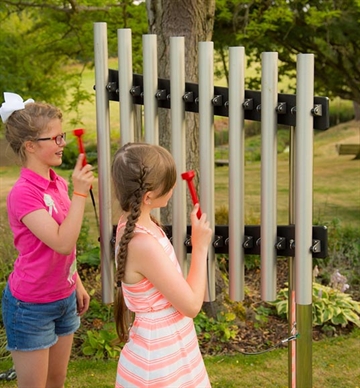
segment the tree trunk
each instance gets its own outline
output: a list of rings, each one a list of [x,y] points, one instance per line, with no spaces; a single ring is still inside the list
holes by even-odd
[[[208,41],[212,38],[215,10],[215,0],[146,0],[149,28],[149,32],[157,35],[158,53],[158,74],[160,78],[170,79],[170,37],[175,36],[185,36],[185,66],[186,82],[198,83],[198,43],[202,41]],[[187,169],[192,169],[198,172],[199,168],[199,121],[198,114],[190,113],[186,113],[186,139]],[[159,109],[159,140],[160,144],[171,151],[170,114],[169,110],[165,109]],[[172,204],[170,200],[169,206],[161,210],[161,220],[163,224],[172,224]],[[191,201],[188,201],[190,211],[192,206]]]
[[[170,75],[170,36],[185,36],[185,66],[186,82],[198,83],[198,43],[202,41],[208,41],[212,39],[215,10],[215,0],[146,0],[150,33],[157,34],[158,54],[158,73],[160,78],[169,79]],[[186,113],[186,153],[187,157],[186,168],[196,171],[198,177],[199,165],[199,119],[198,114]],[[211,303],[204,303],[203,308],[209,316],[216,316],[217,312],[223,309],[224,291],[225,286],[220,274],[218,266],[216,272],[216,301]],[[170,112],[166,109],[161,109],[159,113],[159,140],[160,144],[171,151]],[[161,220],[163,224],[172,224],[172,204],[170,201],[166,208],[161,209]],[[193,204],[188,200],[188,215]],[[198,187],[198,179],[194,182]]]
[[[358,102],[354,101],[353,103],[354,109],[354,115],[355,117],[354,116],[355,121],[360,121],[360,104]]]

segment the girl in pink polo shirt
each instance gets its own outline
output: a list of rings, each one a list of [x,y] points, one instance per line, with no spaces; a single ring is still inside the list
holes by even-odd
[[[19,95],[12,93],[4,93],[5,100],[0,109],[0,114],[5,126],[5,135],[10,145],[21,161],[22,166],[19,178],[14,185],[7,198],[8,217],[18,255],[2,297],[2,314],[7,337],[7,348],[11,352],[15,367],[19,388],[30,387],[42,388],[49,387],[63,387],[72,345],[73,335],[80,325],[80,317],[88,310],[90,298],[83,286],[76,269],[76,242],[80,232],[87,195],[93,181],[92,169],[90,165],[82,166],[84,155],[80,155],[75,166],[72,176],[74,190],[72,200],[69,199],[67,183],[62,177],[58,176],[52,168],[61,164],[66,135],[62,130],[62,114],[59,109],[49,104],[37,103],[32,100],[23,101]]]

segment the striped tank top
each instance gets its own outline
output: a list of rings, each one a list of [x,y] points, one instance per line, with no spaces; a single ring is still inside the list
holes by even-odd
[[[115,388],[204,388],[211,387],[199,347],[193,321],[192,319],[183,315],[176,310],[146,278],[135,284],[121,284],[127,308],[135,313],[135,318],[129,334],[129,339],[122,350],[119,358]],[[172,245],[163,231],[161,238],[156,237],[152,232],[138,225],[135,232],[140,233],[148,233],[158,240],[180,273],[182,271],[178,262]],[[118,228],[124,225],[120,224]]]

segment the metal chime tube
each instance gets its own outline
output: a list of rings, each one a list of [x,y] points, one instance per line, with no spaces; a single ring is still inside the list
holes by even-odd
[[[244,146],[245,140],[244,112],[243,105],[245,97],[245,51],[244,47],[231,47],[229,50],[229,293],[231,300],[240,301],[244,299],[244,269],[245,257],[244,250],[240,242],[244,241],[244,227],[245,223],[244,204],[244,176],[245,150]]]
[[[95,66],[96,109],[97,144],[98,154],[98,166],[99,176],[98,180],[100,219],[100,244],[102,299],[105,304],[114,302],[114,267],[113,256],[111,246],[112,233],[111,204],[110,163],[110,135],[109,112],[109,103],[107,90],[108,76],[107,23],[94,23],[94,44]]]
[[[158,111],[157,113],[158,106],[156,98],[156,93],[158,89],[158,79],[157,56],[157,36],[154,34],[143,35],[143,70],[144,102],[144,120],[145,142],[152,144],[159,144],[159,124]],[[154,209],[151,213],[160,221],[160,209]]]
[[[159,122],[157,110],[157,105],[156,94],[158,87],[157,51],[157,36],[153,34],[143,35],[143,71],[144,93],[144,117],[145,139],[146,142],[152,144],[159,144]]]
[[[261,296],[264,301],[272,301],[276,299],[276,269],[277,251],[275,246],[277,238],[277,216],[276,212],[277,206],[277,130],[277,115],[276,113],[277,101],[278,66],[277,68],[278,53],[274,52],[263,52],[262,58],[261,99]]]
[[[214,190],[215,186],[214,177],[214,121],[212,100],[214,91],[213,76],[213,42],[199,42],[199,111],[200,137],[199,141],[200,159],[200,202],[202,210],[207,216],[210,223],[210,227],[214,230],[215,224],[214,199]],[[214,247],[210,245],[208,256],[208,284],[206,300],[211,301],[215,300],[215,256]]]
[[[295,157],[295,251],[296,312],[299,336],[296,348],[296,379],[297,387],[312,387],[312,253],[311,249],[312,245],[313,168],[313,119],[312,110],[314,106],[314,54],[298,54],[297,59],[297,83],[296,106]]]
[[[132,44],[132,40],[131,29],[118,29],[118,50],[119,72],[119,90],[120,112],[120,139],[121,145],[127,144],[129,142],[134,142],[134,132],[135,116],[133,100],[130,91],[133,85]]]
[[[294,144],[295,136],[295,127],[290,127],[289,146],[289,224],[291,225],[295,224],[295,142]],[[288,277],[289,281],[288,294],[288,332],[289,336],[296,334],[296,313],[295,290],[295,257],[288,257]],[[288,345],[288,388],[296,388],[296,341],[291,341]]]
[[[170,70],[171,98],[171,152],[174,158],[177,168],[177,184],[174,189],[173,196],[173,202],[172,225],[173,231],[172,243],[184,275],[187,275],[186,248],[184,242],[186,238],[187,221],[186,212],[186,184],[182,182],[181,173],[186,172],[186,137],[185,114],[185,103],[183,99],[185,92],[185,48],[184,37],[170,37]]]

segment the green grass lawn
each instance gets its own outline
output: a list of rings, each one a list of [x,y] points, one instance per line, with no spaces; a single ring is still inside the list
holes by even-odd
[[[253,356],[236,355],[228,356],[205,357],[205,363],[213,387],[226,388],[284,388],[288,387],[288,353],[286,348],[282,348],[264,354]],[[358,356],[360,339],[360,330],[356,329],[351,335],[327,339],[313,343],[313,388],[360,388],[360,365]],[[117,364],[117,360],[103,361],[77,359],[70,362],[67,381],[65,385],[66,388],[109,388],[114,386]],[[11,360],[0,361],[0,372],[5,370],[11,366]],[[12,388],[16,386],[16,382],[0,382],[0,386]]]

